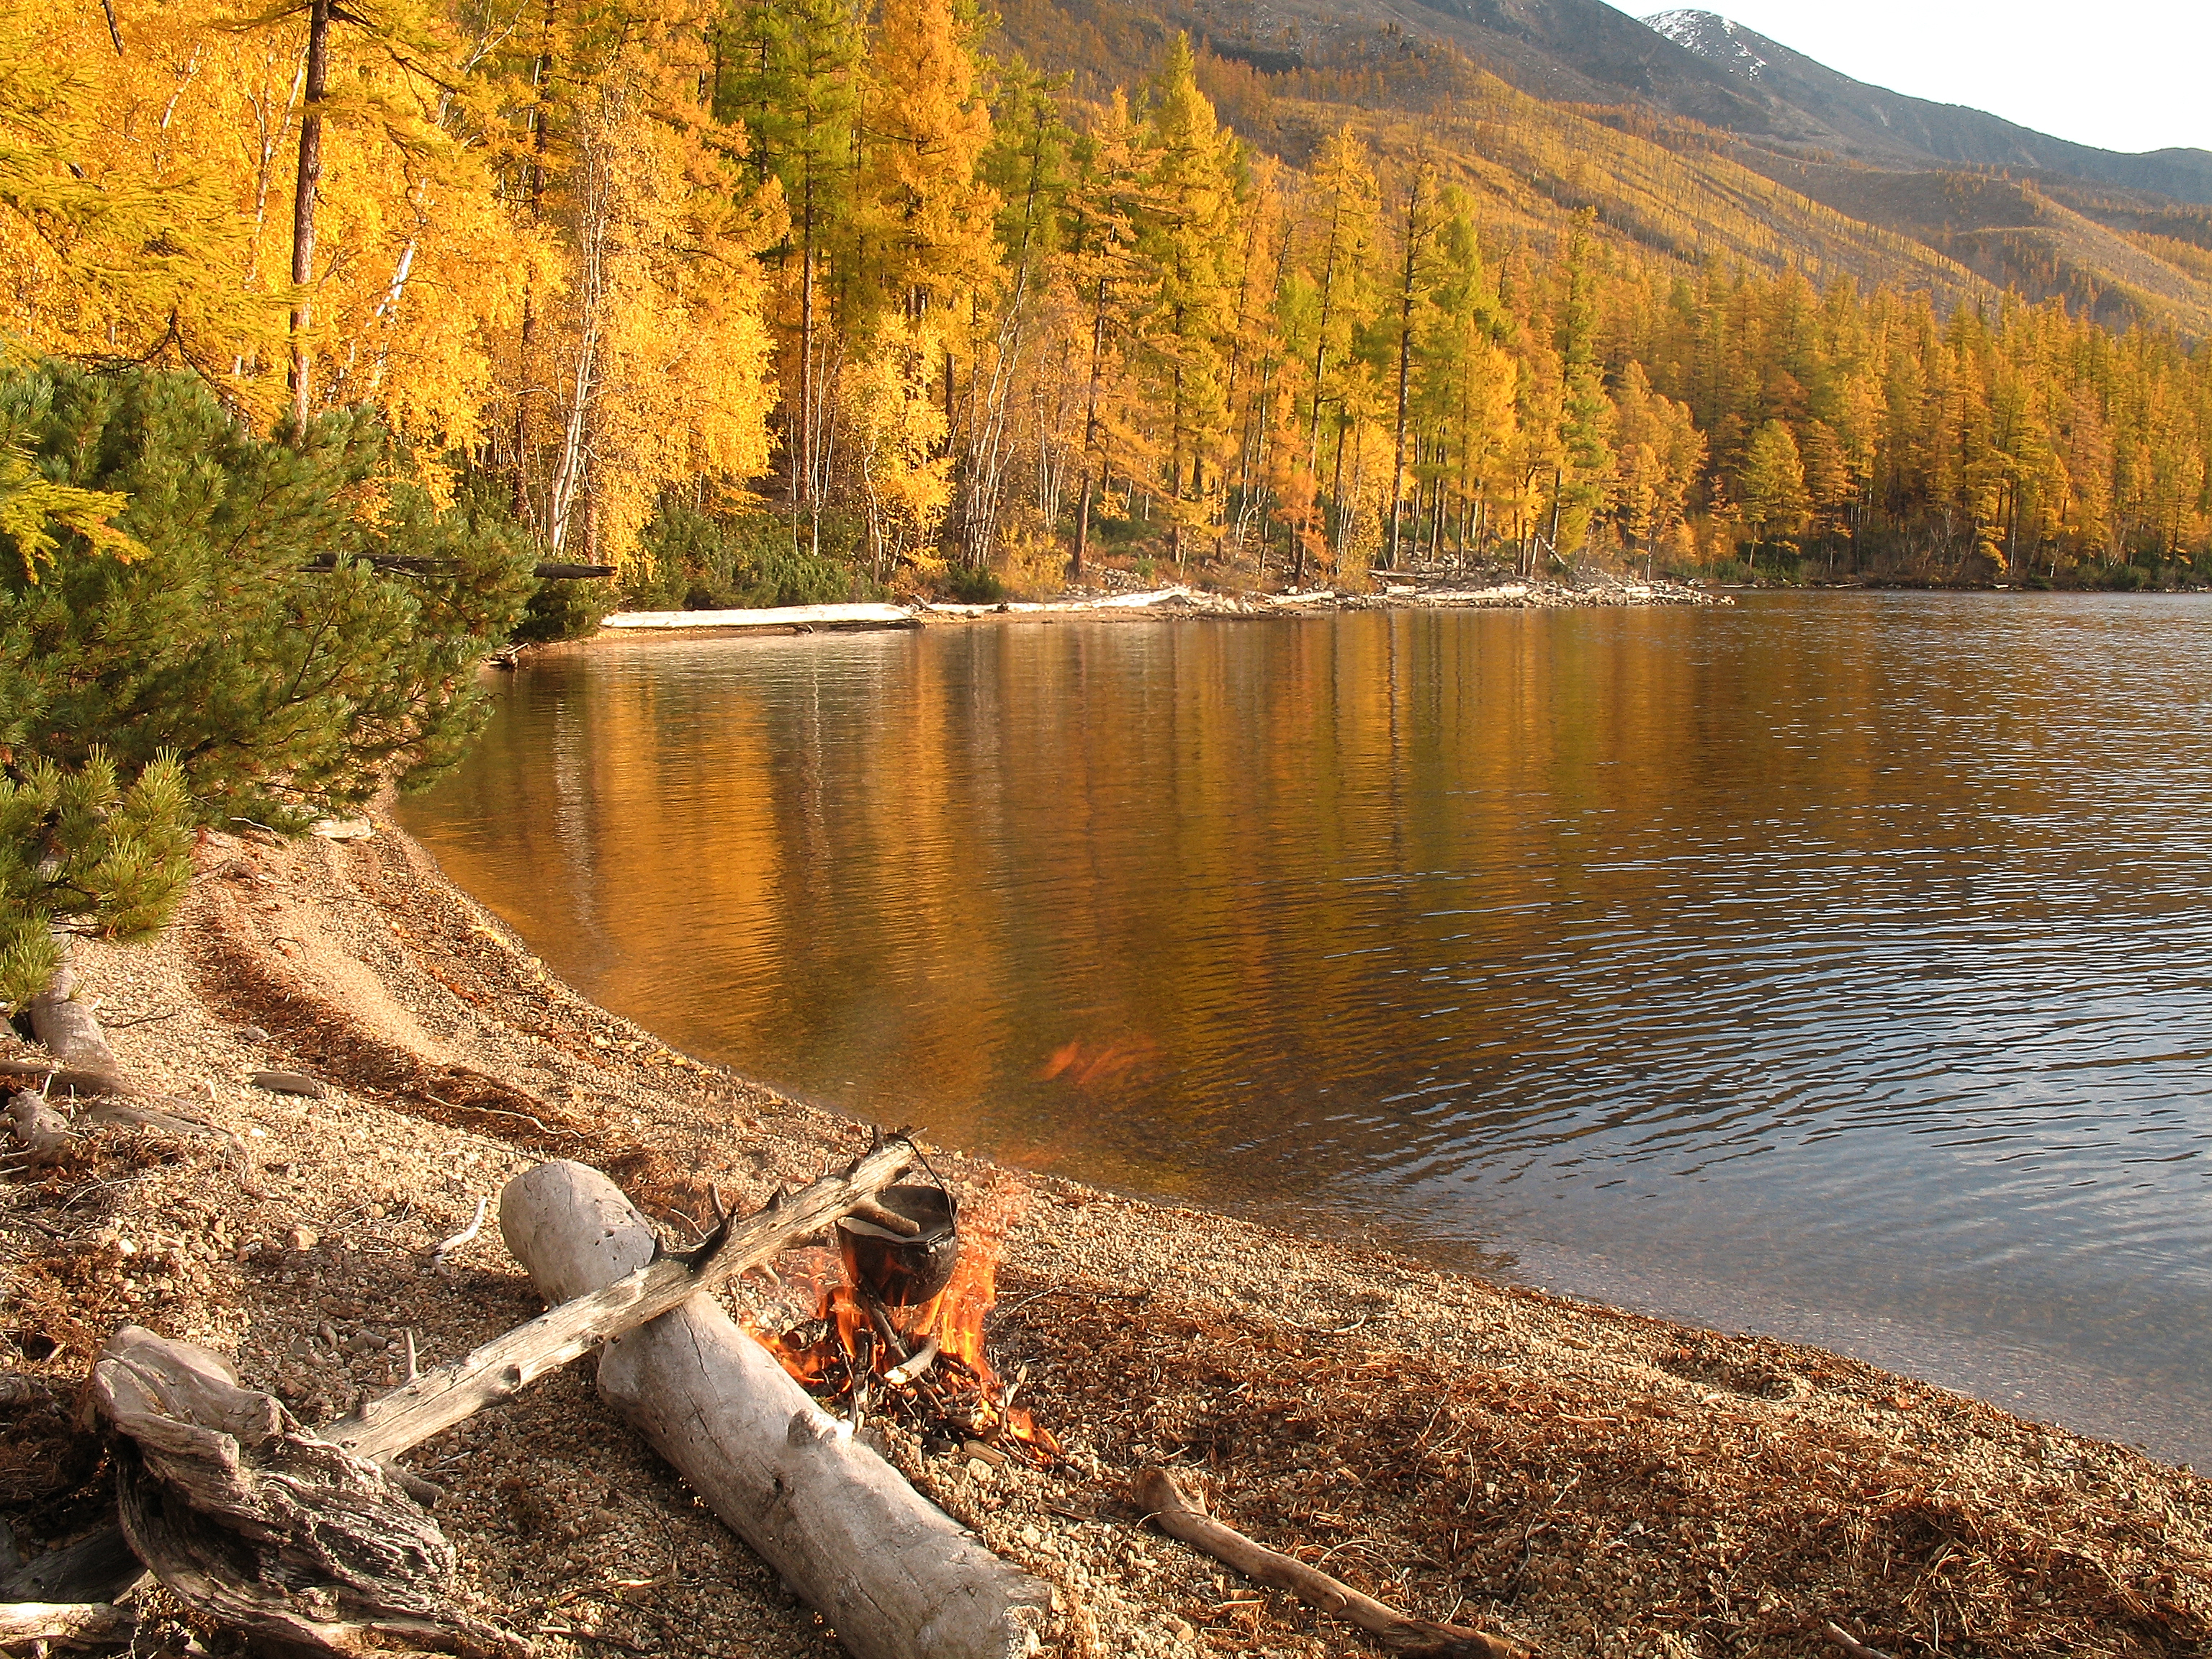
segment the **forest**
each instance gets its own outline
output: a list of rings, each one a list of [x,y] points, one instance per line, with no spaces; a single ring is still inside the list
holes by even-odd
[[[2151,586],[2190,580],[2212,550],[2212,351],[2168,327],[2115,331],[2053,302],[1665,252],[1592,203],[1548,239],[1486,222],[1461,156],[1432,135],[1386,142],[1352,111],[1310,103],[1319,137],[1297,166],[1238,137],[1218,111],[1319,93],[1172,38],[1143,81],[1094,100],[1023,62],[969,0],[885,0],[864,14],[832,0],[312,0],[258,12],[225,0],[25,0],[0,21],[0,336],[17,357],[190,374],[253,433],[299,433],[332,411],[373,411],[421,490],[498,515],[537,559],[616,566],[628,604],[763,604],[913,590],[983,598],[1091,579],[1102,563],[1222,584],[1339,582],[1436,560],[1485,559],[1553,574],[1586,562],[1703,576]],[[615,597],[571,585],[532,608],[541,630]]]

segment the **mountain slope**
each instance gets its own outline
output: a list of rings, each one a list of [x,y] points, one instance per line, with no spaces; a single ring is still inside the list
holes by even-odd
[[[1934,161],[2063,174],[2096,183],[2157,191],[2181,201],[2212,204],[2212,152],[2176,149],[2135,155],[2106,150],[2051,137],[1978,110],[1910,97],[1856,80],[1711,10],[1674,9],[1645,19],[1650,29],[1720,71],[1750,94],[1782,105],[1834,137],[1843,155],[1875,164]]]
[[[1669,33],[1595,0],[1002,0],[1000,46],[1067,78],[1086,99],[1140,85],[1177,29],[1201,46],[1201,82],[1242,137],[1301,165],[1325,132],[1348,121],[1402,160],[1424,144],[1478,194],[1490,234],[1509,240],[1548,240],[1578,210],[1595,208],[1607,239],[1689,267],[1716,260],[1929,289],[1944,307],[2013,286],[2034,301],[2059,297],[2115,327],[2138,321],[2212,337],[2212,155],[2192,150],[2130,157],[2051,138],[1989,116],[1869,88],[1707,11],[1661,13]]]

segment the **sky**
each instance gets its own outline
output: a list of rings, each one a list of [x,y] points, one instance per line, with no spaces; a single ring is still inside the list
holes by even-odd
[[[1717,11],[1855,78],[1917,97],[1978,108],[2054,136],[2112,149],[2133,151],[2184,146],[2212,149],[2212,0],[1642,0],[1628,8],[1644,16],[1673,3]]]

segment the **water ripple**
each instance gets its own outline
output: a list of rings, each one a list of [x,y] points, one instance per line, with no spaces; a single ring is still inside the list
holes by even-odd
[[[1122,1187],[1349,1225],[1443,1255],[1523,1262],[1694,1316],[1827,1337],[1973,1385],[2035,1352],[2072,1391],[2047,1407],[2182,1455],[2212,1455],[2212,1102],[2203,1085],[2212,1026],[2212,610],[2189,599],[1765,595],[1722,612],[1362,616],[1284,629],[1085,628],[609,647],[516,675],[483,747],[408,820],[456,875],[592,995],[650,1013],[664,1036],[868,1118],[917,1120],[950,1139]]]

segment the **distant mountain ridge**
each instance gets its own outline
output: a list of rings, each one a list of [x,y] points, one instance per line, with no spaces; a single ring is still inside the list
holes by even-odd
[[[1832,135],[1843,157],[1878,165],[1931,161],[2067,174],[2086,181],[2154,191],[2182,201],[2212,205],[2212,151],[2174,148],[2142,154],[2115,152],[2057,138],[1975,109],[1911,97],[1855,80],[1718,13],[1680,8],[1648,15],[1644,24],[1676,46]]]
[[[2112,328],[2139,323],[2212,339],[2212,151],[2179,149],[2131,155],[2058,139],[1982,112],[1912,98],[1858,82],[1714,12],[1676,8],[1644,21],[1601,0],[996,0],[1003,45],[1091,100],[1141,85],[1176,31],[1188,32],[1201,53],[1201,82],[1244,139],[1298,166],[1328,134],[1347,123],[1364,133],[1389,169],[1431,154],[1479,200],[1486,233],[1501,243],[1551,240],[1575,215],[1592,211],[1607,238],[1688,268],[1728,261],[1931,292],[1942,309],[2012,287],[2036,303],[2057,298]]]

